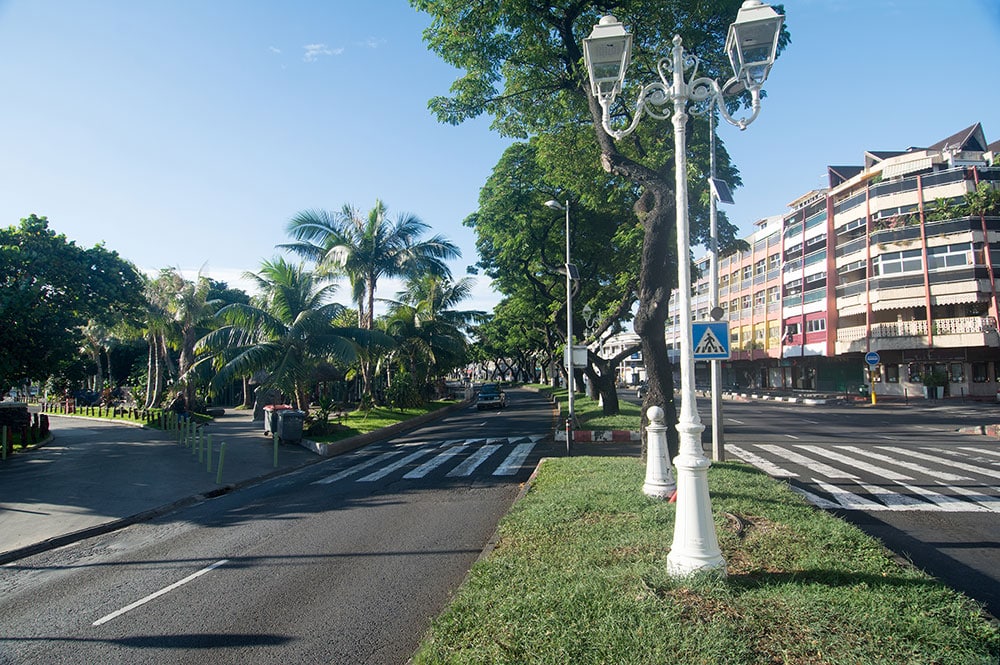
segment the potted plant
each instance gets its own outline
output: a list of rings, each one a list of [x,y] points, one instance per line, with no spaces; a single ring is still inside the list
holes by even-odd
[[[937,370],[935,371],[927,372],[923,375],[922,380],[925,398],[930,399],[941,399],[944,395],[944,388],[948,382],[947,375],[942,371]]]

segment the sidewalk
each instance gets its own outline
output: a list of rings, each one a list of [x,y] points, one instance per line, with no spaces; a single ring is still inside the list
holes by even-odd
[[[204,428],[204,434],[211,435],[214,452],[210,473],[205,454],[199,463],[197,452],[178,443],[175,433],[98,420],[49,415],[53,438],[44,446],[28,454],[16,454],[0,466],[0,564],[138,522],[170,510],[324,459],[301,446],[284,444],[278,446],[278,465],[274,466],[273,439],[264,435],[262,421],[252,421],[252,412],[228,411]],[[221,484],[217,480],[220,443],[226,444]]]

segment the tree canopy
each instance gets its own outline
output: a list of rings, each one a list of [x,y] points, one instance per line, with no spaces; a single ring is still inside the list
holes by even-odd
[[[140,315],[142,304],[142,277],[133,265],[102,245],[85,250],[49,228],[47,218],[33,215],[20,221],[20,225],[0,230],[0,319],[5,323],[0,328],[0,385],[55,374],[78,358],[83,342],[81,328],[91,320],[109,328],[123,319],[130,320]]]

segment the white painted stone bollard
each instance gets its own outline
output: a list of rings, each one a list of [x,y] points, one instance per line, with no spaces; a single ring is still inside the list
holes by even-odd
[[[669,457],[669,451],[666,434],[665,415],[663,409],[658,406],[652,406],[647,411],[649,422],[646,429],[647,433],[647,459],[645,480],[642,490],[647,496],[665,499],[669,499],[677,488],[672,472]]]

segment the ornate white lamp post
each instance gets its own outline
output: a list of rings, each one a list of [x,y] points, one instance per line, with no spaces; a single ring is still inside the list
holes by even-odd
[[[756,118],[760,110],[760,91],[774,61],[783,17],[759,0],[745,0],[729,30],[725,47],[735,75],[721,87],[716,80],[698,76],[699,59],[683,51],[681,37],[675,34],[670,56],[659,59],[657,70],[660,80],[644,86],[639,94],[631,124],[618,130],[611,127],[611,107],[621,90],[631,53],[631,36],[613,16],[604,16],[584,43],[584,52],[593,94],[603,109],[602,123],[606,132],[617,140],[633,132],[644,112],[656,119],[668,118],[666,105],[672,104],[675,148],[678,280],[681,344],[681,403],[679,419],[680,450],[674,461],[677,468],[677,509],[673,541],[668,559],[668,570],[674,576],[684,576],[703,571],[725,572],[726,563],[718,546],[707,483],[707,470],[711,463],[703,454],[700,436],[703,429],[696,406],[691,318],[691,293],[686,145],[687,106],[691,102],[717,105],[722,116],[730,123],[743,129]],[[751,96],[751,114],[746,118],[736,119],[728,114],[724,101],[724,92],[736,93],[748,90]]]

